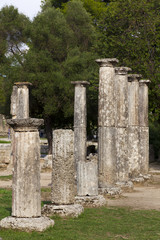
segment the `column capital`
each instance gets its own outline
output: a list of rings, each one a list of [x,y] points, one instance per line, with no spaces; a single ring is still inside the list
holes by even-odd
[[[81,86],[79,85],[86,86],[84,85],[89,85],[91,84],[87,81],[71,81],[71,85],[72,84],[76,86]]]
[[[142,77],[142,75],[140,74],[128,74],[128,80],[129,82],[140,81],[140,80]]]
[[[116,67],[115,69],[115,73],[118,75],[125,75],[129,72],[127,71],[132,71],[132,69],[128,67],[122,67],[124,66],[120,67]]]
[[[42,119],[31,118],[27,118],[25,119],[8,119],[7,121],[8,125],[10,125],[16,132],[16,130],[21,131],[25,131],[34,130],[39,129],[37,128],[44,124],[44,120]]]
[[[14,86],[20,87],[27,86],[27,87],[32,86],[32,83],[28,82],[16,82],[15,81]]]
[[[95,60],[97,64],[101,65],[99,66],[102,67],[113,67],[120,61],[118,59],[114,58],[104,58],[102,59],[97,59]]]
[[[139,82],[140,87],[141,86],[146,85],[148,86],[151,82],[150,80],[141,79]]]

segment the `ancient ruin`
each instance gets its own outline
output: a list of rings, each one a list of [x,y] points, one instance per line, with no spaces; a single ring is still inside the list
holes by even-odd
[[[13,119],[20,119],[29,118],[29,86],[33,85],[32,84],[27,82],[18,82],[14,83],[13,89],[11,97],[11,109],[10,113],[11,113]]]
[[[99,95],[98,118],[98,161],[99,187],[103,193],[108,187],[112,187],[116,182],[116,150],[115,127],[115,105],[116,101],[115,96],[115,71],[114,66],[118,63],[118,59],[97,59],[96,62],[100,65],[99,74]]]
[[[76,167],[77,171],[76,170],[77,176],[77,191],[76,202],[86,206],[99,206],[103,205],[107,202],[106,201],[103,197],[103,196],[98,195],[98,166],[97,157],[91,155],[89,159],[87,159],[87,147],[86,142],[87,138],[86,127],[86,117],[87,113],[86,106],[86,86],[90,84],[89,83],[85,81],[78,81],[76,82],[70,82],[75,85],[74,106],[74,151]]]
[[[149,136],[148,117],[148,86],[150,82],[150,80],[140,80],[139,83],[139,124],[140,130],[139,128],[140,136],[139,135],[140,143],[139,145],[140,147],[139,153],[140,161],[140,172],[143,176],[144,175],[148,174],[149,166]]]
[[[115,77],[115,96],[116,100],[115,109],[115,123],[116,131],[115,129],[116,141],[116,158],[117,172],[116,170],[117,177],[117,181],[119,182],[123,182],[128,181],[129,176],[128,175],[128,75],[128,71],[131,71],[131,69],[126,67],[119,67],[114,69],[116,74]]]
[[[75,204],[75,197],[77,192],[76,181],[76,167],[74,157],[74,134],[72,130],[61,129],[53,131],[53,154],[52,181],[52,185],[51,198],[52,204],[48,204],[43,206],[42,212],[44,215],[51,216],[55,214],[62,216],[69,216],[76,217],[84,211],[83,207],[79,204]]]
[[[28,89],[26,92],[26,86],[24,91],[20,92],[18,87],[17,92],[18,96],[21,96],[18,102],[16,101],[16,103],[13,114],[15,114],[14,119],[10,119],[6,122],[13,128],[14,133],[12,137],[13,164],[14,168],[13,174],[12,193],[12,216],[5,218],[0,221],[0,226],[4,228],[21,229],[19,230],[30,231],[34,230],[37,231],[42,231],[49,227],[54,225],[54,221],[48,218],[41,216],[41,209],[40,168],[40,144],[39,133],[38,128],[45,122],[41,119],[35,119],[29,118],[28,101]],[[22,95],[25,91],[27,94]],[[21,83],[17,85],[21,87]],[[14,85],[14,90],[16,94],[16,92]],[[24,106],[22,105],[24,100]],[[20,119],[19,117],[25,117]],[[15,105],[13,103],[12,107]],[[13,93],[12,96],[13,99]]]

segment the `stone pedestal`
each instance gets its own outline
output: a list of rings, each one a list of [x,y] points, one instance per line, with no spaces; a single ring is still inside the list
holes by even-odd
[[[96,62],[100,65],[99,74],[99,96],[98,119],[98,147],[99,181],[99,188],[107,188],[116,183],[116,159],[115,136],[115,71],[114,67],[117,62],[118,64],[118,59],[97,59]]]
[[[128,181],[128,148],[127,143],[128,139],[127,137],[128,133],[127,129],[128,125],[128,74],[127,76],[128,71],[131,71],[131,69],[126,67],[119,67],[114,69],[116,74],[115,77],[115,96],[116,102],[115,106],[116,110],[115,115],[115,119],[116,133],[115,131],[116,139],[116,153],[117,177],[117,181],[119,182],[123,182]]]
[[[149,137],[148,118],[148,85],[150,82],[150,80],[140,80],[139,83],[139,117],[140,135],[140,171],[142,175],[144,175],[148,174],[149,166]]]
[[[50,221],[50,225],[54,225],[54,221],[47,220],[46,222],[41,219],[41,205],[40,182],[40,151],[39,136],[38,127],[44,123],[42,119],[29,119],[11,119],[7,121],[9,125],[13,128],[14,132],[13,141],[13,158],[14,170],[13,174],[12,195],[12,217],[4,219],[0,222],[0,226],[5,228],[12,227],[15,229],[20,229],[24,230],[24,227],[22,223],[26,224],[26,229],[29,229],[29,226],[32,226],[30,230],[39,230],[44,229],[49,226],[48,224]],[[39,229],[38,226],[39,221],[42,223],[43,227],[39,225]]]
[[[61,129],[53,131],[53,148],[52,181],[52,185],[51,198],[52,204],[43,206],[42,213],[47,216],[57,214],[61,216],[78,216],[83,211],[83,207],[78,205],[74,204],[77,190],[76,187],[76,166],[74,158],[74,134],[72,130],[66,130]]]
[[[128,111],[128,150],[129,176],[131,178],[135,178],[139,176],[140,172],[140,165],[139,148],[140,144],[139,135],[139,81],[141,77],[141,75],[135,74],[129,74],[128,77],[128,98],[129,102]]]

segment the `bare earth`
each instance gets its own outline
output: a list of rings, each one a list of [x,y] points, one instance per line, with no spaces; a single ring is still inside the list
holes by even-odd
[[[158,164],[153,163],[151,164],[150,165],[150,173],[153,177],[153,178],[152,182],[148,182],[143,186],[135,186],[133,192],[125,193],[123,193],[121,197],[117,199],[109,199],[107,200],[109,208],[110,207],[114,206],[121,207],[127,207],[135,209],[150,209],[159,210],[160,212],[160,163]],[[43,172],[45,173],[41,173],[41,186],[44,187],[50,187],[51,185],[51,172]],[[0,180],[0,188],[11,188],[12,182],[11,180],[5,181]],[[12,175],[11,174],[11,170],[10,172],[2,171],[4,172],[0,172],[0,176]]]

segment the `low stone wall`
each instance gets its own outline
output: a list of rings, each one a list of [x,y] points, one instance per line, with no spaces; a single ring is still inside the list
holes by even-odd
[[[0,144],[0,169],[6,169],[10,163],[11,155],[11,144]]]

